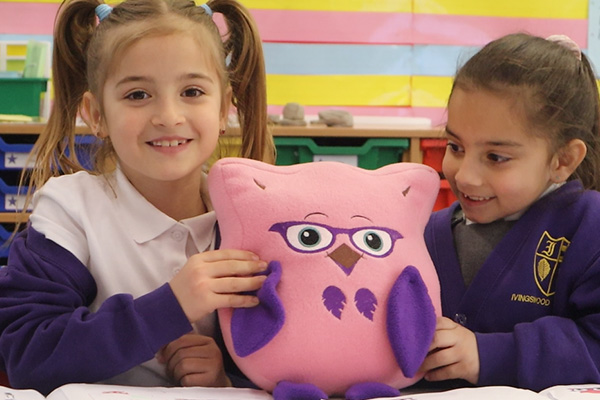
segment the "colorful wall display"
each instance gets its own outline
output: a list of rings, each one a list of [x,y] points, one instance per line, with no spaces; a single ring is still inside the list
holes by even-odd
[[[444,123],[444,109],[454,74],[458,67],[481,46],[499,36],[514,32],[527,32],[545,37],[554,34],[567,34],[594,59],[600,48],[597,44],[600,28],[599,0],[507,0],[500,2],[468,0],[242,0],[256,18],[264,44],[268,81],[269,113],[279,114],[286,103],[297,102],[305,106],[305,113],[310,115],[324,109],[344,109],[355,115],[376,116],[414,116],[431,118],[433,125]],[[0,1],[0,41],[52,40],[52,26],[59,2],[55,0],[26,1]]]

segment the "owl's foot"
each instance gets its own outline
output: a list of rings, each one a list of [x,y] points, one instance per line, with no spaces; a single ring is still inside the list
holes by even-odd
[[[372,382],[367,382],[363,383],[359,383],[352,386],[346,391],[345,396],[346,400],[362,400],[383,397],[395,397],[400,395],[400,391],[392,387],[382,383]]]
[[[288,381],[280,381],[273,390],[273,396],[274,400],[315,400],[328,399],[327,393],[325,393],[316,386],[311,384],[301,383],[296,383]]]

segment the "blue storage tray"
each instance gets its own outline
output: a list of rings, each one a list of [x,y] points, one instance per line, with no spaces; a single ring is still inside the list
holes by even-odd
[[[12,234],[12,232],[7,231],[4,227],[0,225],[0,259],[6,259],[8,256],[9,250],[9,246],[4,245],[8,240]]]
[[[33,147],[33,144],[8,144],[0,137],[0,169],[21,169],[25,168],[25,164],[28,157]]]
[[[21,192],[19,194],[19,187],[9,185],[0,178],[0,212],[8,212],[21,211],[23,208],[27,190],[27,187],[21,188]]]
[[[33,147],[33,144],[7,144],[0,136],[0,170],[4,170],[15,169],[20,170],[26,167],[27,158]],[[96,137],[91,135],[76,135],[76,144],[80,146],[93,145],[96,141]],[[84,167],[89,167],[91,164],[89,156],[85,151],[82,150],[77,153],[80,161]]]

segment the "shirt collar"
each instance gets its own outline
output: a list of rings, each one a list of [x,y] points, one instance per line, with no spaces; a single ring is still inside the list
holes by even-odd
[[[214,241],[216,230],[216,214],[213,210],[195,217],[189,218],[181,221],[181,224],[187,227],[189,231],[196,248],[200,253],[208,249],[214,249]]]
[[[190,232],[199,252],[209,247],[213,235],[209,233],[214,230],[214,226],[216,222],[216,216],[214,210],[201,215],[183,220],[179,222],[160,211],[138,192],[119,168],[115,169],[115,193],[118,198],[115,204],[121,221],[135,242],[139,244],[147,242],[156,238],[177,225],[186,227]],[[208,195],[203,192],[203,200]]]

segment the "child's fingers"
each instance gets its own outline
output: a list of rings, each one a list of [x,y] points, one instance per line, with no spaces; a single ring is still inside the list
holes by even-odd
[[[212,262],[230,260],[239,260],[254,261],[259,260],[259,257],[255,254],[249,251],[233,249],[220,249],[218,250],[208,251],[196,254],[197,255],[191,256],[197,258],[205,262]]]
[[[184,335],[168,344],[161,349],[158,354],[159,361],[164,363],[169,362],[169,363],[178,362],[178,353],[182,353],[182,350],[196,348],[200,348],[204,346],[208,346],[215,342],[212,337],[202,335],[195,333],[190,333]]]
[[[437,349],[446,348],[452,346],[456,343],[455,332],[453,331],[457,328],[457,324],[451,320],[445,317],[438,317],[436,327],[432,341],[430,345],[429,351],[433,351]]]
[[[229,260],[224,261],[220,261],[207,264],[205,272],[215,278],[232,277],[241,277],[253,275],[265,271],[268,265],[265,261],[251,261]]]
[[[195,257],[189,259],[180,272],[173,277],[169,283],[174,294],[190,322],[194,322],[218,308],[229,307],[247,307],[258,304],[256,299],[238,299],[233,302],[234,306],[229,304],[232,300],[220,299],[218,295],[248,292],[259,289],[267,276],[257,274],[266,270],[268,264],[264,261],[250,260],[227,259],[209,262],[201,257]],[[252,253],[232,251],[225,252],[218,257],[236,255],[245,257]]]
[[[426,372],[438,369],[454,363],[456,361],[454,356],[451,350],[447,349],[441,349],[428,354],[421,366],[420,369],[422,372]]]
[[[195,259],[193,262],[196,268],[195,273],[210,278],[218,278],[234,276],[248,276],[263,272],[267,269],[268,264],[264,261],[260,260],[250,260],[228,259],[216,260],[209,262],[205,260]]]
[[[434,351],[438,349],[448,348],[454,344],[454,337],[450,331],[446,330],[436,330],[433,337],[429,350],[430,352]]]
[[[259,290],[267,277],[263,275],[258,276],[244,277],[227,277],[213,280],[211,287],[213,292],[217,294],[234,294]]]
[[[213,338],[193,333],[186,335],[168,344],[163,350],[163,363],[166,363],[166,367],[167,373],[171,376],[174,381],[178,382],[183,386],[229,386],[230,382],[224,370],[221,351]]]
[[[479,376],[479,356],[477,348],[477,343],[475,334],[466,328],[449,320],[443,321],[438,321],[438,325],[435,332],[432,345],[432,349],[425,359],[420,370],[426,372],[425,379],[433,381],[460,378],[476,384]]]
[[[452,379],[464,379],[474,384],[477,384],[478,374],[478,364],[476,367],[472,365],[466,355],[455,349],[447,349],[429,355],[421,368],[425,373],[424,378],[429,381],[438,381]]]
[[[458,374],[459,364],[453,364],[447,366],[441,367],[437,369],[427,372],[424,378],[428,381],[434,382],[437,381],[442,381],[451,379],[455,379]]]
[[[440,316],[438,316],[436,320],[436,330],[439,330],[452,329],[456,327],[457,323],[450,319],[446,317]]]
[[[218,295],[216,303],[216,309],[225,308],[248,308],[253,307],[259,304],[259,299],[255,296],[250,295],[230,294],[225,294],[221,295]]]

